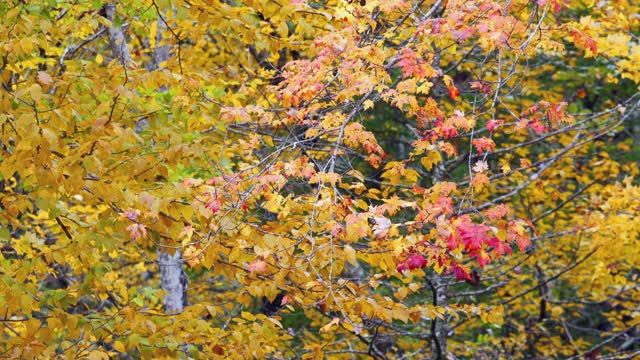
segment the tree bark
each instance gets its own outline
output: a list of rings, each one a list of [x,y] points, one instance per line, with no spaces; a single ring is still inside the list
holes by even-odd
[[[180,250],[178,250],[172,255],[167,251],[168,249],[161,248],[158,253],[161,283],[162,289],[167,292],[163,300],[164,308],[166,313],[178,313],[182,312],[187,304],[188,277],[184,269]],[[170,58],[170,46],[167,44],[161,45],[168,30],[165,20],[158,8],[157,20],[158,24],[157,27],[156,44],[153,55],[153,61],[149,70],[155,70],[159,68],[161,64]],[[159,90],[160,92],[167,91],[166,86],[163,85]]]
[[[131,63],[131,58],[129,49],[123,32],[121,28],[115,24],[116,2],[110,2],[104,5],[104,9],[106,18],[111,21],[111,25],[108,30],[109,40],[112,53],[114,58],[119,59],[122,65],[127,66]]]
[[[447,352],[448,314],[446,311],[443,321],[437,318],[433,319],[432,334],[433,348],[432,359],[437,360],[443,360],[447,359]],[[433,294],[434,298],[434,305],[440,307],[447,307],[448,301],[447,292],[448,290],[444,280],[440,275],[435,274],[433,283],[435,290]]]
[[[167,314],[181,313],[187,304],[187,300],[188,278],[183,268],[182,259],[180,250],[178,250],[172,255],[164,249],[158,250],[158,256],[160,272],[161,288],[168,293],[164,296],[163,303],[165,311]]]

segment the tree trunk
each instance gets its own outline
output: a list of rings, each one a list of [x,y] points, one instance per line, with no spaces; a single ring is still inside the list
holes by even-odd
[[[131,61],[131,58],[125,36],[121,28],[115,24],[116,4],[115,2],[108,2],[104,7],[106,18],[111,21],[111,25],[108,30],[109,40],[112,53],[114,58],[118,59],[125,67],[129,65]]]
[[[443,360],[447,359],[447,344],[448,322],[448,313],[445,313],[443,320],[437,318],[433,319],[434,323],[432,327],[433,347],[432,359],[437,360]],[[447,293],[448,289],[444,281],[441,276],[436,274],[434,279],[435,293],[434,305],[440,307],[447,307],[448,302]]]
[[[160,279],[162,289],[167,292],[163,300],[164,307],[166,313],[179,313],[183,311],[187,303],[187,298],[188,278],[182,264],[181,252],[178,250],[172,255],[165,249],[161,248],[158,252],[158,260],[160,271]],[[109,2],[104,5],[105,16],[112,22],[108,32],[110,45],[113,56],[121,62],[124,67],[128,66],[131,62],[131,57],[126,38],[120,27],[116,25],[116,2]],[[158,25],[158,30],[156,38],[156,44],[153,55],[153,60],[149,67],[150,71],[158,68],[160,64],[168,60],[170,56],[170,46],[161,44],[167,31],[167,24],[159,12],[157,17]],[[146,124],[146,119],[142,119],[136,124],[136,128],[143,128]],[[167,91],[163,85],[158,91]]]
[[[182,312],[187,304],[187,300],[188,278],[184,269],[180,250],[178,250],[172,255],[165,249],[161,248],[158,253],[161,283],[162,289],[167,292],[163,300],[164,307],[166,313],[178,313]],[[167,25],[161,13],[157,14],[157,32],[152,65],[151,63],[150,70],[158,69],[162,63],[167,61],[170,57],[170,46],[167,44],[162,44],[165,35],[168,31]],[[166,86],[162,86],[159,91],[167,91]]]
[[[167,292],[163,300],[165,312],[170,314],[182,312],[187,304],[187,297],[188,279],[186,273],[183,268],[181,253],[179,249],[172,255],[164,249],[158,250],[158,256],[160,272],[161,285],[163,290]]]

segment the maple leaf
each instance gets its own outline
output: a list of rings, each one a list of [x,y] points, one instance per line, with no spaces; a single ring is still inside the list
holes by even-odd
[[[535,113],[539,110],[540,106],[537,104],[534,105],[522,111],[520,116],[527,116]]]
[[[587,92],[585,88],[581,88],[576,92],[577,97],[583,99],[587,97]]]
[[[496,237],[492,237],[488,243],[489,246],[493,247],[493,253],[497,256],[502,256],[506,254],[512,254],[512,251],[510,246],[502,241],[498,238]]]
[[[204,255],[200,252],[193,246],[189,246],[184,252],[183,257],[186,261],[189,267],[193,267],[200,263],[201,263],[202,259],[203,259]]]
[[[401,67],[402,71],[403,78],[415,77],[417,79],[423,79],[427,77],[433,73],[433,69],[421,58],[412,50],[408,48],[404,48],[401,53],[401,55],[397,64]]]
[[[572,31],[570,35],[572,36],[574,44],[580,49],[589,50],[591,56],[594,56],[598,54],[597,49],[597,42],[590,36],[583,32],[575,30],[577,31]]]
[[[374,231],[373,233],[376,238],[383,238],[387,235],[391,225],[391,220],[385,217],[379,216],[377,216],[373,218],[377,225],[375,226]]]
[[[470,271],[463,266],[454,261],[451,264],[450,270],[453,274],[455,277],[457,282],[458,281],[471,280]]]
[[[497,128],[504,123],[504,120],[494,119],[490,119],[492,120],[487,121],[486,126],[489,131],[493,131]]]
[[[508,206],[504,204],[500,204],[485,210],[485,214],[490,220],[494,221],[509,216],[511,212],[509,206]]]
[[[554,12],[558,13],[561,9],[562,5],[561,1],[564,1],[562,0],[537,0],[537,4],[540,6],[544,6],[548,3],[551,3],[553,7]],[[565,1],[567,0],[563,0]]]
[[[520,251],[525,251],[527,247],[531,245],[531,241],[526,235],[525,229],[519,221],[511,220],[508,225],[507,238],[508,241],[515,241]]]
[[[488,176],[486,174],[482,173],[477,173],[479,174],[474,175],[472,179],[470,184],[478,191],[479,191],[489,184],[490,180]]]
[[[478,173],[480,173],[484,172],[488,170],[488,166],[487,162],[483,160],[479,160],[474,166],[472,169],[474,171]]]
[[[182,181],[182,187],[186,188],[197,187],[201,185],[204,181],[201,179],[187,178]]]
[[[450,234],[447,238],[448,249],[451,251],[452,251],[458,248],[458,247],[463,244],[460,242],[458,237],[454,236],[454,234]]]
[[[547,126],[541,122],[536,118],[532,118],[534,119],[530,120],[528,126],[532,129],[533,129],[536,134],[541,134],[546,132],[549,130]]]
[[[474,28],[472,27],[464,27],[464,28],[457,30],[453,31],[452,34],[455,38],[458,43],[462,43],[463,41],[472,36],[473,36],[474,32]]]
[[[316,172],[309,180],[309,184],[325,183],[333,186],[334,185],[340,181],[342,177],[341,175],[333,172],[325,173],[327,172]]]
[[[573,122],[573,118],[565,112],[564,108],[568,105],[567,101],[554,104],[549,104],[545,113],[550,123],[555,124],[559,122],[565,122],[569,123]]]
[[[471,89],[477,89],[481,91],[482,93],[489,94],[491,93],[491,87],[490,87],[488,82],[484,81],[474,81],[469,83]]]
[[[313,163],[309,163],[308,157],[302,156],[284,165],[284,172],[286,176],[291,177],[301,177],[309,179],[316,173]]]
[[[427,265],[427,259],[421,254],[414,254],[410,256],[409,256],[406,262],[408,269],[413,270],[425,268]]]
[[[449,118],[446,124],[453,124],[457,128],[463,129],[466,131],[470,131],[475,125],[475,120],[471,118],[465,117],[464,113],[459,110],[455,110],[454,115]]]
[[[353,241],[357,240],[364,237],[368,234],[370,229],[368,224],[367,215],[366,213],[354,213],[347,215],[345,221],[347,238]]]
[[[490,263],[491,259],[489,255],[483,250],[481,250],[474,254],[471,254],[472,256],[475,255],[478,263],[481,269],[483,269],[486,265]]]
[[[482,138],[472,140],[472,143],[475,147],[479,155],[487,151],[490,151],[495,149],[495,145],[494,141],[486,137],[480,137]]]
[[[460,96],[460,92],[458,88],[454,86],[448,88],[448,93],[450,98],[454,100],[458,98]]]
[[[426,170],[431,171],[432,167],[436,164],[439,163],[442,159],[440,152],[436,150],[431,150],[433,151],[429,151],[427,155],[421,158],[421,163],[425,168]]]
[[[448,142],[444,142],[439,145],[439,147],[449,158],[454,157],[458,155],[458,151],[456,147],[450,143]]]
[[[454,126],[450,125],[442,125],[437,128],[438,131],[444,139],[448,139],[453,138],[458,136],[459,134],[458,128]]]
[[[383,154],[383,157],[374,154],[370,154],[367,158],[368,163],[374,168],[378,169],[384,156],[385,158],[387,154]]]
[[[488,243],[490,239],[486,233],[491,230],[489,227],[483,224],[477,224],[470,222],[464,222],[456,227],[459,235],[463,242],[467,251],[479,249],[483,246],[484,243]]]
[[[455,86],[454,81],[450,76],[446,75],[443,75],[443,80],[448,91],[449,95],[450,98],[454,100],[459,97],[460,93],[459,89]]]

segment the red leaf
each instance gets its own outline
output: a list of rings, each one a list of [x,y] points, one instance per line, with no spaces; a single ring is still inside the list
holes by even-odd
[[[489,241],[488,245],[493,247],[493,253],[497,256],[501,256],[507,254],[512,254],[512,252],[511,247],[507,244],[501,241],[496,237],[494,237]]]
[[[460,245],[459,239],[452,234],[450,234],[447,240],[448,244],[448,248],[451,252],[452,251],[458,248]]]
[[[451,266],[451,270],[456,278],[457,281],[467,280],[471,280],[471,278],[468,270],[463,267],[456,262],[452,262]]]
[[[221,203],[220,199],[216,198],[214,198],[206,203],[205,206],[207,208],[211,210],[214,214],[218,212],[219,211],[221,207]]]
[[[491,93],[491,89],[488,82],[482,81],[473,81],[475,82],[470,82],[470,88],[473,89],[477,89],[484,93],[488,94]]]
[[[453,86],[449,88],[448,89],[448,90],[450,98],[454,100],[460,96],[460,92],[458,88],[454,86]]]
[[[502,120],[492,119],[488,121],[487,120],[486,126],[489,131],[493,131],[498,127],[504,123],[504,121]]]
[[[573,41],[576,47],[586,50],[587,48],[593,55],[597,55],[597,42],[591,37],[585,33],[578,31],[572,31],[571,36],[573,37]]]
[[[491,229],[487,226],[482,224],[478,224],[467,222],[458,226],[458,231],[467,251],[476,250],[481,248],[483,243],[489,243],[490,239],[486,233]]]
[[[529,122],[529,127],[534,130],[535,134],[541,134],[547,132],[549,129],[541,122],[536,118],[532,118],[534,119]]]
[[[527,236],[524,228],[520,222],[512,220],[508,225],[507,240],[511,242],[515,241],[520,251],[525,251],[527,247],[531,245],[531,241]]]
[[[499,205],[493,207],[485,211],[485,214],[490,220],[494,221],[499,219],[504,218],[510,215],[510,209],[507,205],[503,204],[499,204]]]
[[[491,260],[490,256],[484,251],[482,249],[475,254],[476,258],[477,261],[480,267],[480,268],[484,268]]]
[[[409,269],[412,270],[420,269],[425,268],[427,264],[427,260],[423,255],[419,254],[413,254],[408,258],[406,262]]]
[[[480,137],[482,138],[472,140],[472,143],[475,147],[478,152],[478,154],[482,154],[482,153],[487,151],[487,150],[491,151],[491,150],[495,149],[495,145],[494,141],[486,137]]]

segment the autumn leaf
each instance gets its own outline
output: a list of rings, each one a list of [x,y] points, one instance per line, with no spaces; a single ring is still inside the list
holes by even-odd
[[[256,259],[248,265],[247,269],[252,273],[265,273],[267,269],[267,264],[264,260],[260,259]]]
[[[495,150],[495,145],[494,141],[490,139],[485,137],[483,137],[476,139],[472,140],[472,143],[476,149],[479,155],[485,152]]]
[[[455,277],[457,282],[458,281],[469,280],[471,279],[469,270],[464,267],[456,262],[452,262],[451,267],[451,271]]]
[[[484,172],[488,170],[488,164],[484,161],[481,160],[477,162],[476,163],[472,169],[475,172],[480,173]]]
[[[50,86],[53,82],[53,80],[51,76],[45,72],[44,71],[40,71],[39,70],[37,79],[40,84],[46,87]]]
[[[462,240],[466,250],[474,250],[482,248],[483,244],[489,243],[490,239],[486,232],[491,230],[488,226],[481,224],[477,224],[469,222],[463,222],[462,224],[458,225],[457,230],[459,235]]]
[[[427,265],[427,261],[425,257],[423,255],[419,254],[413,254],[406,260],[406,264],[409,270],[413,270],[425,268]]]

